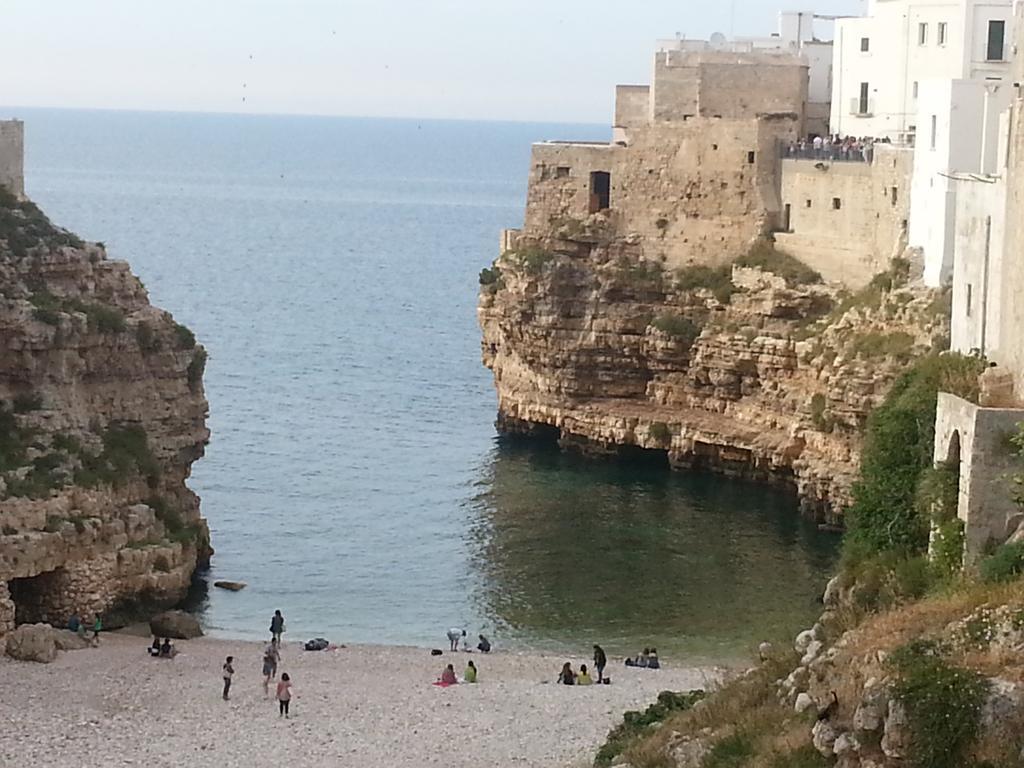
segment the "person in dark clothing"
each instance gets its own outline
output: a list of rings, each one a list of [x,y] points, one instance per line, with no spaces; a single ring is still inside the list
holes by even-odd
[[[489,653],[491,649],[491,643],[484,635],[480,634],[479,636],[479,642],[477,647],[480,652],[484,653]]]
[[[601,684],[604,680],[604,670],[607,664],[607,658],[605,653],[599,645],[595,644],[593,647],[594,652],[593,656],[593,660],[596,671],[596,683]]]
[[[279,644],[281,641],[281,636],[284,630],[285,622],[280,610],[275,610],[270,626],[270,631],[273,637],[277,639]]]
[[[570,662],[566,662],[563,666],[558,678],[557,682],[566,685],[574,685],[576,681],[576,675],[571,666]]]
[[[229,692],[234,672],[233,665],[233,656],[228,656],[224,665],[223,666],[223,678],[224,684],[222,697],[226,702],[229,698]]]

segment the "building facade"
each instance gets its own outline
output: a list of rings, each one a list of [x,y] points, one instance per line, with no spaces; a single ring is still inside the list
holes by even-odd
[[[867,16],[837,20],[833,48],[833,82],[830,125],[832,131],[844,135],[886,138],[894,142],[908,142],[930,127],[917,124],[922,83],[928,79],[1000,81],[1009,78],[1011,50],[1012,0],[869,0]]]

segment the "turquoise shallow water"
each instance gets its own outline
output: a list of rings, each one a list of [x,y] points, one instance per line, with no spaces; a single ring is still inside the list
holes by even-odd
[[[620,653],[653,643],[665,654],[729,657],[767,636],[781,636],[815,616],[817,597],[834,557],[835,538],[800,520],[790,495],[712,476],[672,474],[662,465],[596,463],[562,455],[548,447],[498,437],[493,427],[495,400],[490,375],[480,364],[475,312],[477,272],[496,255],[498,230],[521,222],[531,141],[551,138],[605,139],[608,129],[592,126],[86,112],[0,109],[27,120],[28,192],[58,222],[107,245],[111,256],[128,259],[157,302],[191,327],[211,352],[206,379],[213,439],[191,485],[201,494],[217,552],[210,577],[248,581],[240,594],[212,590],[202,602],[205,624],[217,635],[262,637],[274,608],[283,609],[292,640],[320,634],[339,641],[438,645],[451,624],[484,630],[502,644],[550,648],[585,647],[595,640]]]

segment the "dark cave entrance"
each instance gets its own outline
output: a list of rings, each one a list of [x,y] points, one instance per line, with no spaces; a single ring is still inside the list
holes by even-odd
[[[10,597],[15,606],[15,625],[41,622],[56,623],[60,617],[56,615],[59,609],[58,605],[65,581],[63,568],[59,568],[52,571],[43,572],[34,577],[16,578],[8,582]]]

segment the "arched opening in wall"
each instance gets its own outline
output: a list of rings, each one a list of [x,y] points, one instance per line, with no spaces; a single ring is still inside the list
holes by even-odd
[[[15,607],[15,625],[44,622],[62,625],[68,617],[62,605],[66,584],[64,569],[59,568],[33,577],[12,579],[8,584],[11,599]]]
[[[919,487],[919,499],[927,499],[928,507],[921,512],[927,512],[931,522],[929,553],[932,560],[945,570],[954,572],[962,566],[964,554],[964,524],[958,517],[961,452],[961,440],[959,431],[954,431],[949,440],[944,457],[937,461],[932,471],[923,478]]]

